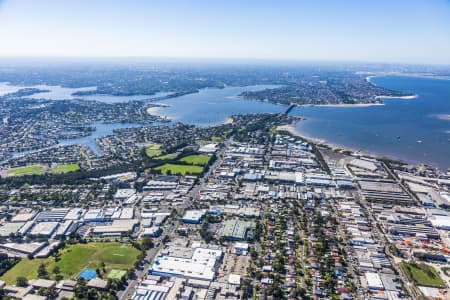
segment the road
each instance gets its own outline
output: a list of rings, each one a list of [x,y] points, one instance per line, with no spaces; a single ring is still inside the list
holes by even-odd
[[[118,292],[118,300],[124,300],[129,299],[132,295],[136,286],[141,282],[149,270],[154,258],[164,245],[162,241],[163,241],[165,237],[172,237],[176,231],[180,224],[179,218],[175,220],[167,220],[164,226],[162,235],[154,240],[156,246],[148,251],[144,260],[144,264],[136,272],[136,279],[129,280],[126,289]],[[197,183],[191,188],[182,204],[177,207],[178,215],[183,215],[185,210],[191,206],[193,200],[201,189],[203,188],[210,175],[221,162],[225,151],[232,142],[232,138],[231,137],[224,142],[225,146],[220,149],[216,154],[217,158],[215,162],[210,166],[203,176],[199,178]],[[137,214],[138,216],[140,213],[139,208]]]
[[[361,200],[361,203],[363,203],[368,213],[369,218],[371,223],[374,235],[379,242],[383,247],[387,256],[389,259],[394,270],[398,273],[401,280],[404,284],[403,285],[409,294],[411,296],[415,299],[420,299],[421,293],[417,291],[415,286],[411,285],[410,281],[407,279],[399,267],[399,263],[395,260],[395,256],[391,253],[389,245],[386,243],[387,239],[384,233],[379,228],[376,224],[378,224],[377,220],[374,217],[365,200]]]

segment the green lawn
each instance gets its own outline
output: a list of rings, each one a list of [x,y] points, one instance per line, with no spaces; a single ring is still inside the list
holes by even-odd
[[[146,155],[149,157],[153,157],[160,156],[162,154],[161,145],[159,144],[151,144],[146,147]]]
[[[155,159],[162,160],[169,160],[174,159],[179,155],[176,153],[168,153],[170,154],[166,154],[161,156],[155,157]]]
[[[195,165],[206,166],[211,158],[210,156],[206,155],[191,155],[184,157],[179,160],[180,161],[190,164]]]
[[[169,170],[171,174],[176,174],[183,175],[190,174],[194,175],[202,173],[204,169],[202,166],[188,165],[167,164],[154,168],[157,170],[163,174],[167,174]]]
[[[35,175],[41,175],[45,173],[44,167],[41,165],[36,165],[38,164],[34,165],[28,165],[28,166],[12,168],[7,171],[8,175],[13,176]]]
[[[227,139],[221,136],[212,136],[211,138],[211,142],[220,143],[218,142],[223,142]]]
[[[79,164],[75,164],[77,163],[73,164],[64,164],[58,165],[51,170],[52,173],[56,174],[60,174],[64,173],[73,172],[80,170],[80,168]]]
[[[107,276],[107,278],[112,279],[121,279],[125,276],[126,272],[127,271],[123,270],[114,269],[110,271],[110,272]]]
[[[134,263],[139,255],[139,251],[130,245],[118,243],[90,243],[84,244],[69,245],[61,251],[61,259],[55,263],[53,256],[45,259],[23,259],[11,269],[3,275],[0,279],[10,284],[15,284],[17,276],[24,276],[28,279],[32,279],[37,278],[37,271],[40,264],[44,263],[52,279],[55,275],[51,272],[57,265],[60,269],[60,274],[66,279],[75,279],[80,272],[85,268],[96,269],[101,267],[101,261],[105,263],[107,272],[129,269],[134,267]]]
[[[445,284],[436,271],[433,267],[428,265],[424,263],[415,263],[401,262],[400,266],[402,270],[408,278],[409,280],[414,282],[418,285],[428,286],[441,288],[445,287]]]
[[[37,278],[37,272],[38,268],[41,263],[47,263],[51,261],[50,259],[35,259],[31,260],[24,258],[12,268],[0,277],[0,280],[4,281],[8,284],[16,284],[16,277],[23,276],[29,279]]]

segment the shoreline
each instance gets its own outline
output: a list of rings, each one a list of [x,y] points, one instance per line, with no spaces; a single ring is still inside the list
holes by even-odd
[[[375,84],[371,82],[371,79],[377,76],[375,75],[369,75],[371,76],[367,76],[365,79],[367,82],[372,84],[375,85]]]
[[[226,122],[225,120],[224,124],[232,124],[234,121],[232,117],[227,117]]]
[[[446,80],[450,80],[450,76],[446,75],[427,74],[421,73],[408,73],[390,72],[384,73],[382,72],[377,74],[371,75],[366,76],[366,81],[375,85],[371,80],[372,78],[377,77],[384,77],[388,76],[405,77],[418,78],[427,79]]]
[[[387,96],[379,95],[381,96],[376,96],[375,99],[399,99],[410,100],[415,99],[419,97],[416,93],[415,95],[399,96]]]
[[[315,105],[313,104],[297,105],[297,107],[337,107],[337,108],[341,107],[345,108],[362,107],[381,106],[386,105],[383,103],[361,103],[347,104],[343,103],[345,104],[319,104]]]
[[[148,107],[146,110],[146,112],[150,115],[158,115],[158,113],[159,109],[169,107],[169,105],[156,103],[153,103],[154,106]],[[158,116],[162,116],[164,115],[160,115]]]
[[[344,152],[350,152],[350,156],[363,156],[379,160],[387,160],[396,162],[407,165],[425,165],[429,167],[434,168],[442,172],[446,173],[446,168],[442,168],[433,163],[427,163],[422,161],[414,160],[406,160],[397,156],[393,155],[377,153],[370,152],[356,149],[349,146],[341,145],[336,144],[326,140],[313,137],[307,135],[301,132],[297,129],[297,125],[301,122],[306,120],[302,119],[300,120],[296,120],[289,124],[280,126],[277,127],[277,131],[286,131],[292,135],[301,138],[310,143],[311,143],[328,148],[332,151],[343,153]],[[447,132],[450,133],[450,130]]]
[[[158,115],[157,112],[160,107],[149,107],[150,108],[147,108],[146,112],[148,113],[146,114],[153,115]]]
[[[298,131],[296,127],[298,123],[305,120],[298,120],[286,125],[278,126],[276,131],[286,131],[294,136],[300,137],[306,141],[320,146],[324,146],[329,148],[333,151],[338,152],[350,152],[352,156],[364,156],[380,160],[386,159],[396,161],[403,164],[420,164],[420,162],[409,162],[397,157],[386,155],[372,153],[365,151],[355,149],[351,147],[340,145],[335,144],[323,139],[316,138],[308,136]]]

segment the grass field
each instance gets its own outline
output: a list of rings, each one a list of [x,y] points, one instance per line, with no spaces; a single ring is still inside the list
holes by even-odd
[[[170,170],[170,174],[177,174],[181,175],[192,174],[194,175],[202,173],[204,169],[202,166],[188,165],[167,164],[154,168],[157,170],[163,174],[167,174]]]
[[[45,173],[45,170],[43,166],[41,165],[28,165],[28,166],[13,168],[12,168],[7,171],[8,175],[13,176],[35,175],[41,175]]]
[[[8,284],[16,284],[16,277],[23,276],[29,279],[37,278],[37,272],[38,268],[41,263],[47,263],[51,261],[50,259],[35,259],[31,260],[24,258],[12,268],[0,277],[0,280],[4,281]]]
[[[410,280],[414,282],[418,285],[428,286],[433,287],[445,287],[445,284],[438,274],[436,270],[431,266],[427,265],[423,263],[413,263],[401,262],[400,266],[402,270],[408,278]]]
[[[168,153],[170,154],[166,154],[161,156],[155,157],[155,159],[162,160],[169,160],[174,159],[179,155],[176,153]]]
[[[146,148],[146,155],[149,157],[153,157],[160,156],[162,154],[161,145],[159,144],[149,144]]]
[[[89,243],[83,244],[70,245],[61,251],[61,259],[56,263],[52,257],[44,259],[23,259],[11,269],[3,275],[0,279],[10,284],[15,284],[17,276],[23,276],[29,279],[37,278],[37,271],[41,263],[45,264],[51,278],[55,277],[52,271],[57,265],[60,269],[60,274],[66,279],[75,279],[78,274],[85,268],[95,269],[99,268],[104,261],[107,273],[113,270],[122,270],[132,268],[140,252],[130,245],[115,243]]]
[[[107,278],[114,279],[122,279],[122,277],[124,277],[127,271],[123,270],[114,269],[110,271],[110,272],[107,276]]]
[[[190,164],[195,165],[206,166],[211,158],[210,156],[206,155],[191,155],[184,157],[179,160],[180,161]]]
[[[60,174],[64,173],[73,172],[80,170],[80,168],[79,164],[60,164],[62,165],[58,165],[51,170],[52,173],[56,174]]]

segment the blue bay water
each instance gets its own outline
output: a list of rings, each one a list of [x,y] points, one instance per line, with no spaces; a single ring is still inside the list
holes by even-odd
[[[408,77],[385,76],[372,78],[374,84],[387,88],[416,94],[420,97],[413,99],[383,99],[385,106],[357,107],[346,108],[342,107],[296,107],[291,114],[308,119],[298,124],[297,129],[300,133],[306,136],[324,140],[332,144],[379,155],[395,158],[414,163],[427,163],[445,170],[450,167],[450,121],[444,117],[450,115],[450,81],[437,79]]]
[[[236,97],[244,91],[259,90],[278,87],[271,85],[257,85],[259,86],[235,87],[227,87],[222,89],[212,88],[202,89],[198,93],[186,95],[161,101],[161,104],[170,105],[156,109],[156,114],[167,116],[174,122],[181,122],[203,126],[209,126],[224,123],[230,115],[266,112],[281,112],[286,107],[263,102],[247,100]],[[91,135],[84,137],[60,141],[59,145],[65,145],[80,144],[91,148],[97,156],[102,154],[96,143],[96,139],[112,134],[114,129],[136,127],[143,126],[139,124],[129,123],[105,123],[97,122],[92,124],[96,129]],[[115,96],[105,95],[108,102],[113,102]],[[160,96],[164,96],[167,94],[156,94]],[[98,100],[99,94],[94,97]]]
[[[174,122],[180,122],[202,126],[207,126],[220,124],[225,122],[229,116],[241,114],[264,113],[277,113],[283,111],[287,107],[280,105],[276,105],[271,103],[252,100],[247,100],[237,96],[246,91],[255,91],[279,87],[275,85],[258,85],[254,86],[234,87],[227,87],[222,89],[214,88],[209,88],[201,89],[198,93],[190,94],[162,101],[160,102],[168,107],[162,107],[154,110],[155,114],[166,116]]]
[[[61,140],[58,144],[63,146],[68,145],[73,145],[77,144],[89,147],[97,155],[101,156],[102,152],[96,143],[96,139],[104,137],[113,134],[115,129],[119,129],[137,127],[143,126],[135,123],[108,123],[96,122],[90,125],[95,127],[95,131],[91,135],[72,139]]]

